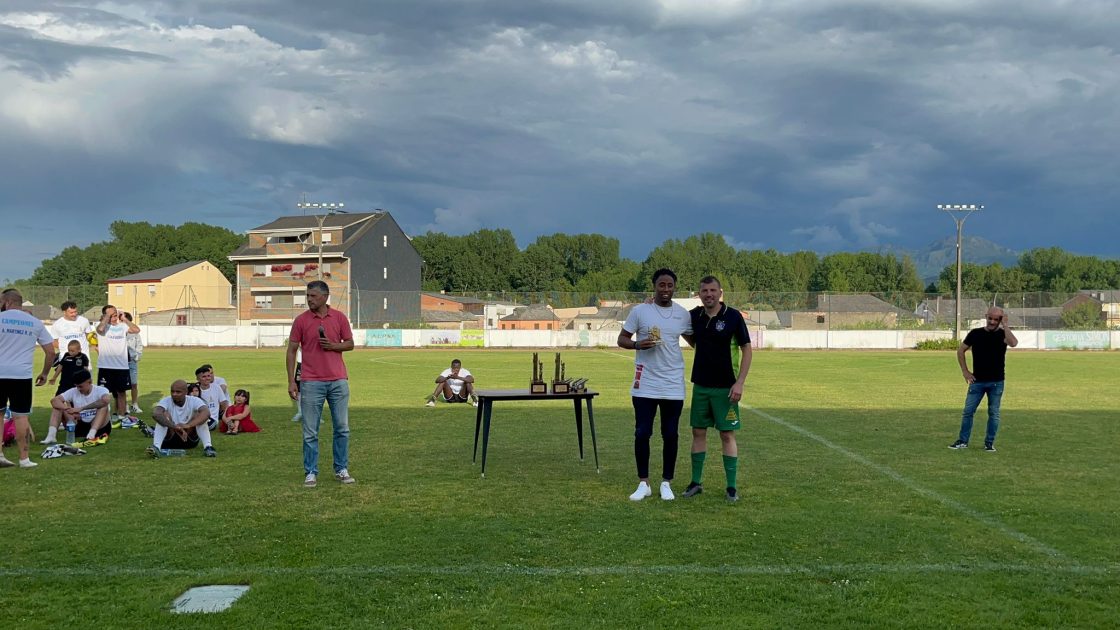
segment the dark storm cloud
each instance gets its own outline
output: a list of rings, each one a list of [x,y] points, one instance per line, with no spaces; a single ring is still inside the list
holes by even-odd
[[[242,231],[290,211],[300,192],[355,208],[389,208],[409,232],[510,228],[524,245],[543,232],[597,232],[621,237],[625,255],[641,257],[663,240],[703,231],[725,233],[732,241],[787,250],[921,245],[950,230],[934,203],[981,202],[991,211],[969,222],[978,233],[1015,249],[1052,244],[1096,254],[1112,247],[1102,220],[1116,199],[1118,67],[1114,40],[1120,20],[1117,2],[864,2],[819,0],[799,3],[648,1],[332,2],[197,1],[98,5],[99,9],[6,3],[0,11],[0,79],[14,88],[0,99],[0,142],[23,150],[1,161],[8,205],[75,219],[88,237],[116,217],[176,222],[193,213]]]

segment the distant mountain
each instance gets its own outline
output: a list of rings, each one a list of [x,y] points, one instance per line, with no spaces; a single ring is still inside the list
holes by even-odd
[[[919,277],[926,283],[934,282],[944,267],[954,265],[956,257],[956,236],[949,236],[933,242],[920,250],[910,250],[893,246],[883,246],[879,252],[899,256],[909,256],[916,266]],[[974,236],[963,236],[962,241],[962,262],[983,265],[999,263],[1006,267],[1016,266],[1020,253],[983,238]]]

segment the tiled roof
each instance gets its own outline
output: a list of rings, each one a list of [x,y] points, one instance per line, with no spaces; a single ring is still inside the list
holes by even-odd
[[[118,278],[110,279],[105,282],[109,283],[140,281],[148,281],[161,280],[177,273],[206,261],[200,260],[196,260],[138,273]]]
[[[324,216],[320,215],[301,215],[281,217],[269,223],[249,230],[249,232],[271,232],[283,230],[318,229],[318,216]],[[323,228],[340,228],[347,227],[372,218],[376,221],[387,213],[384,212],[364,213],[338,213],[326,215],[323,220]]]
[[[553,311],[542,304],[537,304],[516,309],[514,313],[508,316],[502,317],[500,321],[556,321],[558,319]]]

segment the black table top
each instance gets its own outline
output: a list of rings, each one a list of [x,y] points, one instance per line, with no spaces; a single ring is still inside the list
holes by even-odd
[[[474,393],[480,400],[484,399],[497,400],[535,400],[539,399],[544,400],[558,400],[584,398],[590,398],[598,395],[599,393],[595,391],[589,390],[581,392],[573,392],[561,394],[555,394],[550,391],[548,393],[534,394],[530,393],[529,389],[508,389],[506,390],[475,390]]]

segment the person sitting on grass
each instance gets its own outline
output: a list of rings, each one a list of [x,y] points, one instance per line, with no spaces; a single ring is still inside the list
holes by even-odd
[[[187,395],[187,383],[183,380],[176,380],[171,384],[170,395],[160,400],[153,411],[153,419],[156,423],[152,445],[147,448],[147,453],[154,458],[160,458],[165,449],[175,448],[182,449],[192,449],[202,442],[205,457],[216,457],[216,452],[212,445],[208,422],[210,418],[209,408],[202,398]]]
[[[452,403],[465,403],[469,400],[474,406],[478,405],[477,398],[474,393],[474,378],[468,370],[463,368],[460,359],[453,359],[450,368],[444,370],[435,380],[436,386],[432,394],[427,397],[425,406],[432,407],[436,405],[437,397],[442,397],[443,402]]]
[[[50,402],[52,409],[51,424],[43,444],[56,444],[56,432],[61,421],[76,422],[75,433],[76,439],[85,441],[81,446],[92,446],[106,443],[112,429],[109,419],[109,411],[111,396],[107,388],[92,383],[92,374],[87,370],[81,370],[73,375],[76,385],[54,397]]]
[[[219,431],[232,435],[240,433],[252,433],[259,432],[260,428],[252,420],[250,403],[250,393],[244,389],[238,389],[234,395],[234,404],[228,407]]]

